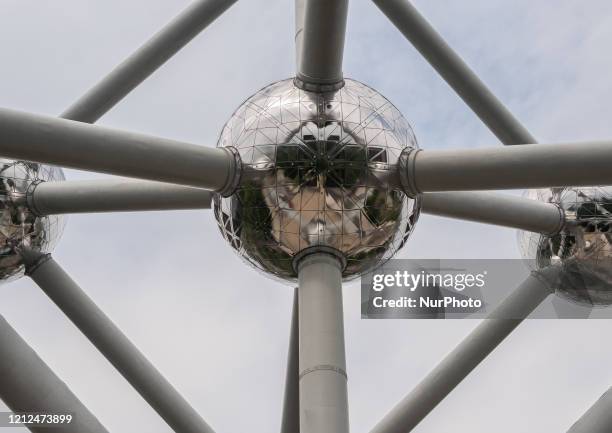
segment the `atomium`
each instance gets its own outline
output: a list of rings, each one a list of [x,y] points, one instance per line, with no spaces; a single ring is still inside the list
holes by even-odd
[[[391,258],[407,241],[421,212],[527,230],[519,235],[525,257],[534,259],[536,270],[502,302],[440,363],[369,432],[392,433],[411,431],[525,319],[550,296],[552,285],[545,279],[561,277],[560,294],[577,302],[595,305],[612,304],[612,251],[609,232],[612,188],[569,188],[537,191],[530,194],[546,203],[481,191],[577,185],[612,185],[612,142],[561,143],[543,146],[498,99],[408,0],[373,0],[379,8],[507,148],[420,150],[408,122],[386,98],[362,83],[344,79],[343,64],[349,1],[345,0],[295,0],[295,78],[271,84],[244,102],[226,123],[215,148],[164,138],[92,125],[233,4],[236,0],[197,0],[57,117],[0,108],[0,154],[8,158],[0,171],[2,202],[0,280],[23,275],[22,253],[29,278],[38,285],[175,432],[214,432],[196,411],[48,253],[62,232],[63,220],[53,214],[211,208],[212,196],[215,219],[225,239],[244,260],[270,276],[298,283],[294,293],[281,430],[308,433],[349,433],[349,420],[342,282],[367,272]],[[83,433],[107,433],[106,429],[0,315],[0,397],[13,412],[73,413],[75,423],[60,430]],[[20,160],[28,160],[137,179],[43,182],[64,179],[61,170]],[[446,317],[444,307],[477,308],[478,299],[434,299],[424,296],[425,317]],[[612,431],[608,398],[604,405],[597,404],[578,424],[603,426],[600,431]],[[106,232],[95,224],[79,249],[87,249],[91,235]],[[219,83],[212,75],[202,77],[190,87]],[[218,326],[213,315],[199,314],[212,320],[205,330]],[[372,17],[358,24],[367,32]],[[226,45],[219,52],[241,55]],[[371,67],[383,58],[364,58]],[[265,41],[266,54],[276,49]],[[456,290],[465,281],[453,278]],[[434,246],[448,247],[447,239]],[[272,314],[257,311],[259,318]],[[166,258],[169,245],[162,244]],[[217,70],[222,59],[214,58]]]
[[[386,98],[362,83],[348,79],[339,91],[327,93],[314,93],[298,89],[291,78],[273,84],[257,92],[238,108],[223,129],[217,146],[236,148],[242,162],[240,187],[229,197],[215,196],[214,213],[222,234],[235,251],[248,262],[264,272],[285,280],[295,280],[294,258],[305,251],[324,248],[339,253],[346,262],[342,277],[349,279],[369,270],[389,259],[403,246],[411,233],[419,215],[419,200],[406,197],[397,179],[399,157],[405,148],[417,148],[417,142],[410,126],[399,111]]]
[[[612,187],[572,187],[560,189],[529,190],[526,194],[529,198],[542,200],[558,205],[565,214],[565,225],[559,232],[551,235],[543,235],[520,230],[518,237],[522,256],[531,261],[532,265],[540,269],[553,265],[562,265],[562,271],[558,286],[557,293],[574,302],[592,305],[612,305],[612,209]]]
[[[0,281],[4,282],[14,280],[24,275],[25,269],[21,255],[16,251],[20,247],[26,246],[35,251],[48,253],[53,250],[62,234],[65,223],[65,217],[56,215],[48,216],[39,216],[28,207],[27,200],[28,191],[39,182],[65,180],[62,170],[57,167],[22,161],[0,159],[0,205],[1,209],[0,224]]]

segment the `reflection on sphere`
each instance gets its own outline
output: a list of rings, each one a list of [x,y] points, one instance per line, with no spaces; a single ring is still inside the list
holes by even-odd
[[[27,246],[33,250],[45,253],[51,252],[54,248],[62,234],[65,222],[65,217],[55,215],[39,217],[27,207],[26,197],[27,191],[42,181],[60,181],[65,179],[62,170],[56,167],[29,162],[0,159],[0,281],[4,282],[16,279],[24,275],[25,269],[21,258],[15,249],[21,246]]]
[[[551,236],[542,235],[523,231],[519,232],[519,244],[523,257],[532,260],[539,269],[551,264],[562,264],[563,270],[558,293],[575,302],[592,305],[612,305],[612,187],[571,187],[562,189],[554,189],[532,190],[527,193],[527,197],[541,200],[559,205],[565,213],[567,223],[560,232]]]
[[[372,269],[392,257],[406,242],[418,218],[419,202],[405,195],[398,186],[398,160],[403,149],[418,147],[411,128],[399,111],[384,97],[364,84],[347,79],[344,87],[337,92],[321,94],[303,91],[295,87],[292,78],[269,85],[251,97],[240,106],[226,124],[219,139],[218,146],[236,148],[242,160],[243,168],[240,186],[231,197],[215,196],[214,213],[223,236],[239,255],[260,270],[284,280],[293,280],[297,277],[292,263],[295,255],[309,248],[328,248],[341,253],[346,260],[343,276],[347,279]]]

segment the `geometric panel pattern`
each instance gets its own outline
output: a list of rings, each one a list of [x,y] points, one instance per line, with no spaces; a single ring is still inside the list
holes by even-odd
[[[268,274],[291,281],[297,278],[292,264],[294,256],[307,248],[324,246],[342,253],[348,263],[343,274],[345,279],[358,276],[391,258],[406,242],[418,217],[418,201],[407,197],[402,191],[397,180],[399,156],[404,149],[418,147],[411,128],[399,111],[386,98],[362,83],[347,79],[344,87],[337,91],[323,94],[304,91],[296,87],[292,78],[272,84],[258,92],[239,107],[224,127],[218,142],[219,147],[233,146],[239,152],[243,167],[240,186],[231,197],[215,196],[214,213],[222,234],[231,246],[249,263]]]
[[[560,264],[563,270],[558,293],[575,302],[591,305],[612,305],[612,299],[612,221],[612,187],[570,187],[538,190],[531,190],[526,193],[527,197],[557,204],[564,211],[566,219],[565,227],[557,233],[551,236],[521,231],[518,235],[519,246],[523,257],[531,260],[537,267],[542,268],[552,264]]]
[[[0,281],[4,282],[16,279],[24,275],[25,269],[20,254],[16,252],[15,247],[26,246],[36,251],[47,253],[52,251],[60,238],[64,228],[66,217],[59,215],[53,215],[41,217],[33,213],[27,206],[26,197],[28,190],[36,184],[43,181],[60,181],[65,180],[63,172],[60,168],[31,162],[0,159]]]

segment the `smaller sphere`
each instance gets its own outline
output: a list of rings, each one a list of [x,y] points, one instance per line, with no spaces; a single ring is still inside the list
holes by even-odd
[[[12,281],[19,278],[25,274],[25,267],[22,259],[16,249],[22,246],[26,246],[37,252],[48,253],[53,250],[63,231],[65,223],[65,218],[61,216],[39,216],[30,210],[27,204],[27,192],[38,183],[44,181],[57,181],[65,179],[62,170],[56,167],[29,162],[0,159],[0,282]]]
[[[562,267],[562,272],[557,290],[558,294],[574,302],[591,305],[612,305],[612,187],[570,187],[527,191],[526,197],[556,204],[565,212],[566,224],[559,232],[551,236],[522,231],[518,235],[519,245],[523,257],[530,260],[533,267],[540,269],[559,263]]]

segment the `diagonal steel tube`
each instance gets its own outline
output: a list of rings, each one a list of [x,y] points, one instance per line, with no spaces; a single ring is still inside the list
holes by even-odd
[[[290,331],[289,347],[288,351],[283,408],[280,433],[295,433],[300,431],[299,399],[299,322],[298,289],[294,289],[294,296],[292,313]]]
[[[409,195],[422,192],[510,189],[598,185],[612,185],[612,171],[609,166],[612,161],[612,141],[602,142],[569,143],[540,145],[447,150],[410,151],[403,154],[400,175],[403,186]]]
[[[201,417],[135,346],[70,277],[49,255],[45,255],[29,250],[23,250],[22,255],[26,264],[27,274],[49,297],[139,393],[176,433],[214,433]]]
[[[340,88],[343,84],[342,66],[348,9],[348,0],[296,0],[296,30],[297,70],[296,83],[299,87],[309,90],[321,92]]]
[[[567,433],[609,433],[612,429],[612,387],[606,391],[588,411],[569,429]]]
[[[372,0],[398,29],[413,45],[442,77],[459,95],[472,110],[505,145],[525,144],[536,143],[535,139],[529,132],[495,96],[479,78],[453,50],[408,0]]]
[[[296,67],[299,67],[301,53],[302,51],[302,45],[304,26],[304,18],[305,0],[295,0],[294,3],[295,29],[295,38],[294,36],[295,51]]]
[[[0,108],[0,155],[11,158],[59,165],[72,168],[193,186],[221,192],[231,192],[237,179],[239,161],[235,155],[225,149],[208,147],[91,125],[79,122],[26,113]]]
[[[341,274],[343,265],[337,256],[321,252],[315,252],[297,260],[298,280],[299,336],[299,387],[300,433],[349,433],[346,363],[345,357]]]
[[[421,194],[422,212],[428,214],[460,219],[476,222],[496,225],[545,234],[552,234],[558,232],[563,226],[565,218],[562,210],[554,204],[503,194],[498,194],[486,192],[468,191],[456,191],[448,193],[442,192]]]
[[[198,0],[193,3],[157,33],[129,57],[125,60],[65,111],[61,114],[62,118],[89,123],[94,123],[142,82],[231,6],[237,0]]]
[[[27,203],[30,209],[39,215],[65,214],[72,213],[149,211],[164,210],[195,209],[210,209],[213,192],[204,189],[147,181],[111,179],[111,180],[71,181],[43,182],[36,184],[27,194]]]
[[[536,308],[551,294],[559,271],[555,268],[550,268],[538,273],[533,273],[515,290],[452,351],[403,399],[371,430],[371,433],[409,433],[479,364]]]
[[[69,424],[56,424],[50,430],[49,426],[29,426],[29,430],[35,433],[47,433],[51,431],[58,433],[109,433],[91,412],[87,409],[64,383],[10,325],[4,318],[0,316],[0,399],[14,412],[23,412],[47,414],[70,414],[74,417]]]

